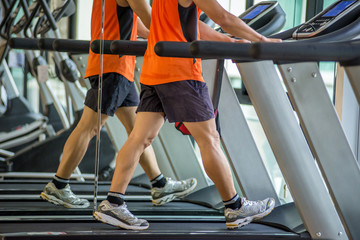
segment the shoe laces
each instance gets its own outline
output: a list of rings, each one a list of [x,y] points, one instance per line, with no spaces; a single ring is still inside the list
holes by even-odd
[[[136,221],[139,219],[129,211],[126,204],[124,202],[123,204],[118,206],[114,206],[110,203],[109,203],[111,206],[111,210],[115,212],[116,213],[118,213],[123,216],[127,216],[126,217],[127,220]]]
[[[167,183],[172,188],[170,189],[178,190],[182,190],[186,189],[186,188],[188,184],[186,180],[177,181],[167,177],[167,179],[166,177]]]
[[[69,200],[76,201],[80,200],[80,198],[75,195],[72,191],[69,185],[68,185],[63,189],[62,190],[66,195]]]
[[[259,205],[263,204],[263,201],[262,200],[252,201],[248,200],[244,197],[243,197],[241,202],[243,206],[249,206],[256,205],[261,204]]]

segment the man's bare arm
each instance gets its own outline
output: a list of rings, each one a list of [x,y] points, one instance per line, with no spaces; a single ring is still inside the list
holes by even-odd
[[[128,4],[139,17],[145,26],[146,28],[150,29],[151,17],[151,8],[149,4],[148,4],[146,0],[127,0]]]
[[[234,42],[235,41],[234,39],[227,36],[226,35],[216,31],[212,28],[203,22],[201,20],[199,23],[200,36],[201,40],[218,41],[230,42]]]
[[[239,18],[225,10],[216,0],[193,0],[194,3],[203,11],[216,23],[222,27],[225,31],[234,36],[242,38],[251,41],[272,41],[277,42],[281,40],[276,39],[269,39],[263,36],[255,31],[251,28]],[[181,0],[178,0],[180,4]],[[200,36],[202,33],[200,31]],[[186,0],[182,0],[185,2]]]
[[[145,27],[146,26],[142,23],[141,19],[138,19],[138,26],[137,24],[138,30],[138,36],[140,36],[142,38],[147,39],[149,34],[149,29]]]
[[[128,7],[130,6],[135,13],[139,16],[143,23],[148,29],[150,28],[151,16],[151,8],[149,5],[146,0],[116,0],[117,4],[122,7]]]

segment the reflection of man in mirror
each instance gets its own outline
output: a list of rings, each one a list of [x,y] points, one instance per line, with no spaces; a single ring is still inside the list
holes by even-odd
[[[41,198],[55,204],[71,208],[85,208],[89,206],[89,201],[78,197],[70,190],[69,179],[72,173],[80,163],[86,153],[89,142],[97,133],[98,86],[99,78],[99,68],[100,56],[90,51],[85,77],[90,79],[91,86],[86,95],[84,111],[78,124],[69,137],[64,146],[62,159],[53,180],[48,183],[41,194]],[[124,126],[129,135],[134,127],[137,106],[139,102],[139,98],[135,88],[134,79],[135,57],[131,56],[103,55],[103,74],[101,115],[101,126],[104,125],[109,116],[116,115]],[[150,7],[145,0],[107,0],[105,5],[104,40],[137,40],[137,35],[147,39],[150,25]],[[176,181],[163,176],[158,166],[152,146],[150,145],[145,150],[138,160],[152,184],[152,201],[154,205],[162,205],[178,197],[183,197],[195,189],[197,182],[194,178],[181,181]],[[93,0],[91,31],[91,40],[100,39],[102,0]],[[105,202],[109,208],[112,208],[127,212],[123,192],[110,191]],[[127,217],[131,218],[130,211]]]

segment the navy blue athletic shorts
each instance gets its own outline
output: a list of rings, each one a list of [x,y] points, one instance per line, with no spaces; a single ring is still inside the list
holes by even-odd
[[[199,122],[208,120],[214,118],[214,110],[212,102],[209,95],[208,88],[205,82],[203,82],[192,80],[184,80],[186,81],[171,82],[171,83],[156,85],[141,85],[140,103],[136,112],[163,112],[170,123],[171,122]]]
[[[118,108],[123,107],[127,107],[138,106],[139,102],[139,97],[136,90],[134,83],[129,81],[123,76],[117,73],[107,73],[103,75],[102,98],[102,103],[101,112],[109,116],[113,116]],[[85,100],[85,105],[93,110],[97,113],[98,99],[98,86],[99,76],[90,76],[89,80],[91,84],[91,89],[88,90]]]

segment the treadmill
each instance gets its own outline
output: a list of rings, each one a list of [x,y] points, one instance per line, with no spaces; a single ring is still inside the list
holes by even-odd
[[[26,211],[19,212],[18,206],[24,202],[20,200],[16,203],[12,202],[6,207],[9,211],[3,218],[0,225],[0,234],[3,239],[17,239],[26,237],[28,239],[46,239],[50,238],[61,239],[100,239],[132,239],[136,238],[147,239],[285,239],[310,239],[309,234],[305,230],[297,211],[290,205],[285,205],[282,207],[277,207],[270,215],[258,222],[250,224],[240,229],[232,231],[226,230],[224,222],[223,212],[203,205],[196,204],[192,202],[186,202],[174,201],[162,207],[155,207],[151,205],[150,201],[144,202],[140,200],[128,201],[128,205],[130,210],[139,217],[143,217],[150,221],[150,226],[149,230],[140,232],[136,231],[119,230],[119,229],[95,222],[91,218],[89,209],[79,210],[74,210],[75,214],[71,216],[71,220],[68,216],[73,210],[66,211],[62,208],[50,207],[45,211],[39,211],[36,202],[33,203],[32,212],[26,217]],[[38,226],[42,229],[34,230],[34,223],[39,223]],[[36,212],[37,216],[32,215]],[[47,213],[52,216],[46,216]]]
[[[286,51],[293,43],[272,44],[264,43],[257,43],[252,47],[248,45],[224,44],[212,50],[215,43],[194,42],[191,47],[193,56],[212,56],[217,55],[221,57],[237,59],[237,65],[253,102],[256,110],[294,197],[296,203],[309,232],[314,239],[335,239],[339,238],[352,239],[357,239],[359,235],[359,230],[356,226],[360,216],[354,209],[357,203],[352,202],[353,194],[358,195],[357,187],[359,183],[359,168],[353,157],[334,110],[326,104],[330,102],[328,96],[324,97],[324,87],[319,73],[316,64],[300,63],[291,63],[301,61],[301,52],[293,45],[292,51]],[[338,1],[303,25],[284,33],[273,36],[285,39],[303,37],[308,33],[312,37],[320,36],[303,42],[324,42],[351,39],[359,35],[359,1]],[[292,105],[285,93],[272,62],[268,61],[254,62],[249,62],[250,54],[261,59],[274,59],[269,54],[277,52],[275,59],[283,60],[277,62],[287,86]],[[322,120],[328,131],[325,135],[324,131],[313,133],[323,128],[316,124],[316,116],[327,113]],[[318,162],[325,181],[321,177],[313,159],[312,152]],[[293,113],[293,105],[300,119],[302,130],[298,124]],[[311,97],[315,98],[312,102],[304,107],[306,102]],[[351,183],[354,188],[344,188],[343,182],[346,186]],[[326,149],[320,145],[324,142],[328,144]],[[314,47],[309,46],[306,51],[313,51]],[[304,110],[313,110],[318,112],[311,112],[306,114]],[[315,126],[319,128],[313,131],[307,130]],[[334,155],[325,157],[326,152]],[[316,211],[318,216],[310,216]],[[326,190],[330,190],[331,198]],[[325,219],[333,219],[325,223]],[[307,146],[307,140],[312,151]],[[303,130],[307,139],[302,134]],[[337,142],[338,146],[331,142]],[[334,132],[338,133],[331,136]]]
[[[339,61],[345,68],[355,95],[359,97],[358,79],[360,54],[359,49],[359,40],[351,40],[360,36],[360,30],[359,25],[360,1],[338,1],[327,9],[323,13],[316,16],[293,34],[293,38],[300,38],[294,42],[285,42],[281,44],[272,44],[256,43],[251,48],[252,56],[258,59],[273,59],[278,65],[288,90],[290,97],[299,117],[308,141],[318,162],[329,189],[330,193],[348,234],[354,239],[360,238],[360,231],[357,224],[360,219],[360,211],[355,207],[358,203],[354,200],[360,196],[360,191],[357,187],[360,183],[360,169],[331,101],[327,93],[317,65],[317,61]],[[330,34],[331,20],[333,25],[339,25],[334,33]],[[320,28],[315,25],[310,31],[308,25],[319,22],[323,23]],[[325,37],[317,37],[328,33]],[[351,22],[346,27],[346,21]],[[341,29],[339,24],[345,24]],[[282,63],[289,60],[291,63]]]

